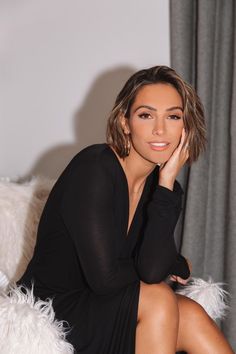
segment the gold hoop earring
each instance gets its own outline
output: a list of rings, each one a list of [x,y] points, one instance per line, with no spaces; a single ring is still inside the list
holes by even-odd
[[[125,151],[125,155],[128,156],[130,154],[131,144],[130,139],[128,135],[126,135]]]

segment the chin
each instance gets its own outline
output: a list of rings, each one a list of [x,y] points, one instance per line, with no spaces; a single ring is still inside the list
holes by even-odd
[[[172,154],[173,153],[163,154],[165,153],[160,153],[159,156],[155,157],[155,159],[152,158],[152,161],[156,164],[163,164],[167,162],[170,158]]]
[[[155,161],[158,161],[155,163],[163,164],[167,162],[171,157],[175,149],[175,147],[173,148],[172,146],[172,148],[165,151],[156,152],[152,153],[152,157],[154,156]]]
[[[158,164],[163,164],[169,160],[170,156],[165,157],[163,156],[157,157],[153,157],[153,155],[147,154],[142,154],[142,157],[146,160],[153,164],[157,165]]]
[[[146,146],[144,147],[140,147],[138,150],[138,148],[133,146],[133,148],[137,154],[143,157],[141,158],[143,158],[151,163],[156,165],[159,164],[163,164],[167,162],[171,156],[174,150],[174,149],[163,151],[150,151],[150,149],[147,150]]]
[[[158,163],[164,164],[165,163],[169,160],[170,157],[166,158],[162,158],[158,159]]]

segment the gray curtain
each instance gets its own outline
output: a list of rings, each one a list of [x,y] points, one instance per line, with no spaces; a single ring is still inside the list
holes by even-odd
[[[235,0],[170,0],[171,20],[171,55],[172,67],[187,81],[194,85],[205,107],[208,136],[208,144],[206,153],[190,168],[186,168],[179,177],[185,189],[185,203],[183,215],[178,226],[177,232],[182,248],[181,252],[192,261],[194,270],[193,275],[206,278],[211,275],[214,280],[227,283],[227,289],[231,293],[230,310],[226,319],[222,325],[223,330],[234,349],[236,349],[236,54],[236,36],[235,32],[236,18],[235,13],[236,9]]]

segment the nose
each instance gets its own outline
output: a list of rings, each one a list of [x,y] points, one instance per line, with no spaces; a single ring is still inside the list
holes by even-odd
[[[156,118],[155,124],[154,124],[152,132],[153,135],[161,135],[163,134],[165,129],[165,125],[164,120],[160,118]]]

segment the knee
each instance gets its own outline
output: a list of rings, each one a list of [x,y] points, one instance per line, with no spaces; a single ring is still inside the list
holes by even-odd
[[[175,294],[169,286],[163,282],[156,284],[148,284],[141,282],[140,287],[140,292],[138,312],[138,321],[145,317],[153,320],[157,320],[159,322],[163,320],[164,321],[170,320],[170,318],[173,322],[175,318],[178,321],[179,310],[178,312],[178,302]]]
[[[195,325],[199,324],[200,325],[204,322],[213,322],[213,321],[208,315],[202,306],[193,300],[190,299],[184,296],[178,295],[177,296],[178,303],[180,314],[180,316],[183,322],[187,325],[193,324]]]

